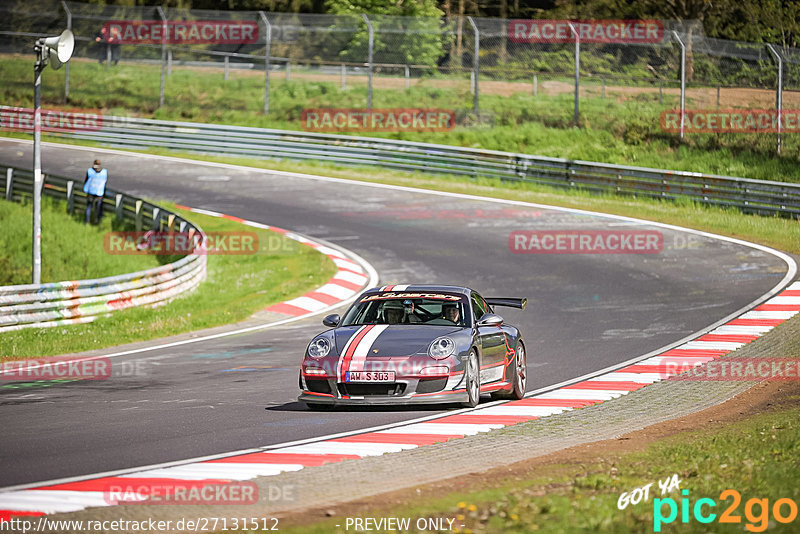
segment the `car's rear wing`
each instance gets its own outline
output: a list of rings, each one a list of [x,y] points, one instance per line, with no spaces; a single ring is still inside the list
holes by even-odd
[[[521,309],[525,309],[527,302],[527,298],[509,298],[493,297],[491,298],[485,298],[486,302],[491,306],[501,306],[517,308]]]

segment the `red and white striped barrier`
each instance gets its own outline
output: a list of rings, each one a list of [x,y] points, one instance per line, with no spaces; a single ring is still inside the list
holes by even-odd
[[[128,486],[162,488],[167,483],[175,486],[200,485],[215,485],[267,476],[325,464],[396,452],[460,438],[592,405],[624,395],[676,373],[666,362],[678,359],[697,365],[716,359],[749,343],[800,312],[800,282],[796,282],[781,293],[735,319],[675,348],[604,374],[516,401],[512,401],[378,430],[368,431],[214,459],[85,480],[47,485],[23,490],[0,492],[0,521],[15,516],[35,516],[80,510],[91,507],[114,505],[107,498],[108,488]],[[294,308],[310,311],[317,304],[295,299]],[[343,270],[351,266],[343,264]]]

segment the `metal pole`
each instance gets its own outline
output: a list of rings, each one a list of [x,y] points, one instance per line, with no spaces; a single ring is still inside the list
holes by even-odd
[[[41,118],[40,99],[41,75],[44,68],[44,45],[43,40],[39,40],[35,46],[37,58],[34,68],[34,130],[33,163],[34,179],[33,190],[32,262],[32,283],[37,285],[41,283],[41,202],[42,183],[41,160]]]
[[[680,95],[681,110],[680,139],[684,139],[685,123],[685,75],[686,67],[685,63],[686,57],[686,49],[685,45],[676,31],[672,30],[672,34],[679,44],[681,48],[681,97]]]
[[[374,38],[374,31],[371,22],[366,14],[362,14],[363,18],[368,27],[368,82],[367,105],[367,110],[372,111],[373,89],[373,60]]]
[[[776,95],[776,104],[778,115],[778,119],[777,151],[777,155],[781,155],[782,139],[781,135],[782,129],[782,82],[783,84],[782,75],[782,70],[783,62],[782,58],[772,44],[767,44],[767,47],[774,56],[778,64],[778,77]]]
[[[159,107],[163,107],[165,103],[166,60],[166,46],[167,24],[167,19],[161,6],[156,6],[156,9],[162,21],[162,32],[161,55],[161,79],[160,88]]]
[[[167,77],[171,76],[172,70],[173,60],[173,56],[172,51],[171,49],[167,51]]]
[[[573,120],[575,125],[578,126],[579,116],[579,87],[580,65],[580,40],[579,35],[572,23],[568,24],[575,38],[575,73],[574,106],[574,115]]]
[[[268,20],[264,12],[260,10],[259,14],[266,28],[265,43],[265,86],[264,109],[264,115],[268,114],[269,110],[269,87],[270,65],[271,43],[272,32],[271,28],[271,24]]]
[[[225,54],[224,59],[224,79],[226,82],[229,78],[229,56]]]
[[[533,95],[536,96],[538,95],[538,77],[535,73],[533,76]]]
[[[480,60],[479,56],[480,48],[480,34],[477,26],[471,16],[466,17],[473,29],[474,35],[474,45],[473,68],[474,85],[473,100],[473,114],[477,117],[479,113],[479,66]]]
[[[346,88],[346,65],[342,62],[340,69],[341,87],[342,89]]]
[[[65,78],[64,99],[65,103],[68,99],[69,95],[70,73],[70,62],[67,62],[65,66]],[[72,15],[66,3],[66,1],[62,0],[61,3],[66,13],[67,17],[67,29],[72,30]]]
[[[409,67],[406,63],[404,66],[405,85],[405,89],[409,89],[410,85],[410,72]]]
[[[605,99],[605,95],[606,85],[605,78],[602,78],[602,91],[601,98]]]

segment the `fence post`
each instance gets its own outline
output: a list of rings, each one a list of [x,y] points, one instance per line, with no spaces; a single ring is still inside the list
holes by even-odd
[[[141,232],[143,223],[142,218],[142,214],[143,200],[136,200],[135,207],[135,228],[136,232]]]
[[[533,74],[533,95],[536,96],[538,95],[538,78],[537,74]]]
[[[68,60],[65,65],[65,75],[64,98],[65,103],[68,99],[69,95],[70,73],[70,63]],[[61,3],[66,13],[67,19],[67,29],[72,30],[72,15],[66,3],[66,1],[62,0]]]
[[[266,31],[265,40],[265,87],[264,110],[265,116],[269,111],[269,82],[270,72],[271,36],[272,38],[271,24],[268,20],[264,11],[259,11],[260,18],[264,23]]]
[[[579,35],[572,23],[568,24],[575,38],[575,68],[574,111],[574,115],[573,120],[575,125],[577,126],[579,121],[579,87],[580,65],[580,40]]]
[[[685,76],[686,66],[685,62],[686,58],[686,49],[685,45],[678,34],[674,29],[672,33],[674,37],[677,41],[681,48],[681,93],[680,98],[681,110],[680,139],[684,139],[685,121]]]
[[[716,91],[716,109],[719,110],[720,104],[720,85],[718,85]]]
[[[74,181],[68,180],[66,185],[67,185],[66,189],[67,205],[67,213],[72,215],[74,208]]]
[[[161,6],[156,6],[156,9],[162,21],[161,57],[161,79],[160,86],[159,107],[163,107],[165,103],[166,60],[167,59],[166,46],[166,40],[162,37],[167,35],[167,20],[164,12]]]
[[[782,118],[782,86],[783,80],[782,75],[783,59],[772,44],[767,44],[767,47],[774,56],[778,64],[778,76],[776,94],[776,104],[778,115],[777,128],[778,126],[777,139],[777,156],[781,154],[782,139],[781,137],[783,116]]]
[[[404,66],[405,85],[405,89],[409,89],[410,85],[410,72],[409,67],[406,63]]]
[[[473,29],[474,35],[474,46],[473,69],[472,74],[474,78],[473,107],[473,114],[477,117],[479,113],[479,66],[480,60],[479,56],[480,48],[480,34],[477,26],[471,16],[466,17]]]
[[[227,81],[229,78],[229,56],[225,54],[224,59],[224,81]]]
[[[124,217],[123,210],[123,195],[118,192],[115,196],[115,213],[117,221],[122,221]]]
[[[364,20],[367,25],[368,31],[368,81],[367,104],[367,110],[372,111],[373,89],[373,60],[374,38],[374,31],[371,22],[366,14],[362,14]]]
[[[6,175],[6,200],[11,201],[13,197],[13,174],[14,168],[8,168]]]
[[[342,62],[340,70],[341,86],[342,89],[346,88],[346,65]]]

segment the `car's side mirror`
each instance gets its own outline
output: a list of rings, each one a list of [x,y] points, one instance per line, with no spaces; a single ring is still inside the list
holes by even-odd
[[[340,321],[340,314],[332,314],[325,317],[322,322],[324,326],[334,328],[338,326]]]
[[[503,323],[503,319],[500,315],[492,313],[486,313],[478,320],[477,326],[501,326]]]

